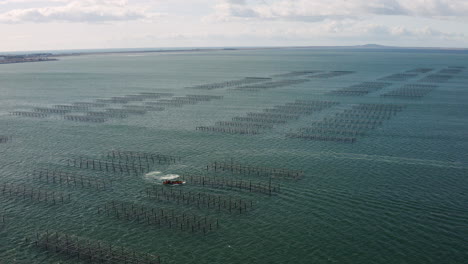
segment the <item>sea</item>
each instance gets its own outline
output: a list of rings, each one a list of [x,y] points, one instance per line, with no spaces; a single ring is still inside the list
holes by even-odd
[[[468,262],[468,53],[454,51],[406,50],[380,50],[283,48],[279,49],[238,49],[79,55],[61,56],[57,61],[0,65],[0,264],[79,263],[165,263],[169,264],[248,263],[334,263],[459,264]],[[184,185],[163,184],[165,180],[184,180]]]

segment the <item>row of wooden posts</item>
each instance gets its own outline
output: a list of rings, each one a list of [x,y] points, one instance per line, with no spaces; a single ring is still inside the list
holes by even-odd
[[[71,104],[75,106],[80,106],[88,108],[86,109],[92,108],[96,108],[105,107],[109,104],[104,103],[90,102],[75,102]]]
[[[338,90],[332,91],[328,94],[333,95],[345,95],[358,96],[362,96],[378,90],[382,89],[391,85],[391,83],[385,82],[363,82],[363,83],[352,85]]]
[[[228,172],[236,174],[246,175],[253,176],[259,176],[272,178],[295,179],[295,180],[300,179],[304,176],[304,171],[300,170],[295,170],[283,168],[279,168],[260,166],[255,166],[238,163],[231,161],[216,161],[206,166],[206,170],[212,170],[216,172]]]
[[[431,71],[434,69],[424,68],[417,68],[415,69],[409,70],[404,73],[400,73],[394,74],[380,78],[376,81],[370,82],[365,82],[358,84],[353,85],[337,90],[331,92],[328,94],[335,95],[339,95],[362,96],[375,91],[382,89],[391,85],[393,83],[386,82],[382,82],[384,81],[397,82],[406,81],[412,78],[416,77],[420,74],[426,73]],[[421,91],[420,87],[414,87],[414,84],[409,84],[394,91],[391,91],[381,96],[388,97],[392,96],[395,97],[421,97],[432,90],[430,89],[424,89]],[[419,81],[440,82],[444,80],[448,76],[439,75],[430,75]],[[445,69],[438,73],[454,73],[461,70],[459,69]]]
[[[312,100],[296,100],[293,102],[289,102],[283,105],[278,105],[271,108],[267,108],[262,112],[271,113],[277,113],[291,115],[305,115],[313,113],[339,104],[340,103],[332,101]]]
[[[154,105],[164,106],[177,107],[181,107],[188,104],[188,105],[192,105],[197,104],[201,102],[205,102],[213,100],[218,100],[223,99],[223,96],[205,95],[187,95],[185,96],[181,96],[173,97],[169,99],[163,99],[156,101]]]
[[[239,212],[239,215],[252,209],[253,201],[245,200],[240,198],[229,196],[210,194],[208,193],[185,191],[181,189],[175,190],[172,188],[158,187],[154,186],[151,188],[146,188],[145,192],[147,197],[153,200],[163,202],[175,202],[178,204],[194,206],[198,208],[205,208],[220,211],[222,210],[231,213]]]
[[[196,127],[197,132],[198,131],[209,132],[217,132],[227,134],[251,135],[257,135],[261,133],[262,132],[258,129],[254,128],[247,128],[229,127],[209,126],[200,126]]]
[[[324,134],[334,134],[342,136],[349,136],[354,137],[359,136],[363,136],[366,134],[367,130],[359,129],[341,129],[343,128],[337,129],[326,128],[316,127],[307,127],[305,128],[300,128],[299,131],[305,134],[317,134],[315,135]]]
[[[143,115],[147,113],[147,110],[142,109],[126,108],[108,108],[104,110],[112,114],[122,115]]]
[[[75,187],[88,188],[92,188],[98,190],[106,190],[110,189],[113,185],[113,179],[98,179],[93,177],[89,177],[68,172],[64,171],[56,170],[51,170],[45,168],[33,171],[33,176],[37,178],[42,181],[63,185]]]
[[[3,213],[0,213],[0,226],[4,226],[6,223],[6,218],[5,214],[6,216],[6,211],[5,209]]]
[[[81,122],[86,122],[99,123],[103,123],[109,120],[107,119],[109,118],[93,116],[75,115],[65,115],[64,118],[66,120]]]
[[[90,111],[86,113],[86,115],[95,117],[110,118],[126,118],[129,116],[128,113],[120,113],[105,111]]]
[[[256,83],[271,80],[271,78],[253,77],[247,77],[242,79],[234,80],[205,84],[197,85],[189,87],[185,87],[188,88],[196,89],[209,90],[218,89],[230,87],[238,86]]]
[[[131,175],[138,175],[149,172],[154,164],[173,164],[180,161],[182,157],[161,154],[157,153],[153,153],[133,151],[127,151],[113,150],[106,153],[107,159],[98,159],[85,157],[67,158],[66,161],[66,165],[72,167],[89,169],[97,171],[103,171]]]
[[[395,81],[399,82],[402,81],[406,81],[412,78],[414,78],[418,76],[418,74],[414,73],[398,73],[394,74],[380,78],[377,80],[384,81],[390,81],[395,82]]]
[[[85,157],[80,157],[76,158],[68,158],[66,161],[68,166],[79,168],[84,168],[98,171],[102,171],[132,175],[140,175],[141,173],[145,173],[150,171],[150,164],[147,162],[146,166],[124,161],[119,160],[118,162],[108,160],[87,158]]]
[[[229,121],[217,121],[214,127],[225,127],[244,128],[263,129],[271,129],[273,128],[273,124],[263,123],[242,122]]]
[[[296,100],[296,101],[264,109],[262,112],[249,112],[244,116],[233,117],[231,121],[217,121],[214,126],[202,126],[196,127],[196,130],[210,132],[218,132],[230,134],[252,135],[256,135],[261,133],[268,129],[272,129],[275,125],[284,124],[291,120],[296,120],[303,115],[308,115],[313,113],[333,106],[338,104],[337,102],[327,101],[305,100]]]
[[[9,113],[12,115],[17,116],[27,117],[44,118],[49,116],[49,115],[45,113],[34,112],[28,111],[14,111]]]
[[[185,212],[179,213],[173,212],[175,211],[161,208],[147,207],[141,205],[130,203],[115,201],[111,201],[98,208],[98,213],[121,220],[153,226],[162,227],[183,231],[187,231],[192,233],[199,232],[207,233],[219,229],[219,224],[218,219],[212,219],[205,216],[199,216]]]
[[[54,105],[53,108],[66,110],[75,111],[84,111],[88,110],[89,106],[87,105],[79,105],[74,104],[70,105]]]
[[[283,87],[288,86],[295,85],[303,83],[310,81],[309,79],[287,79],[285,80],[280,80],[265,82],[253,84],[231,88],[231,90],[242,91],[256,91],[275,88]]]
[[[288,133],[287,132],[286,137],[290,138],[294,138],[310,140],[319,141],[330,141],[348,143],[355,143],[357,139],[354,137],[333,136],[329,136],[320,134],[292,133]]]
[[[271,76],[273,77],[297,77],[314,74],[322,72],[322,71],[317,70],[314,70],[310,71],[294,71],[286,73],[281,74],[277,74]]]
[[[438,72],[440,74],[458,74],[462,72],[464,70],[460,68],[446,68],[448,69],[443,69]]]
[[[112,150],[107,153],[107,158],[114,160],[124,160],[127,162],[131,162],[135,163],[138,162],[140,166],[142,162],[146,161],[146,163],[150,163],[167,164],[173,164],[181,161],[181,157],[179,156],[166,155],[164,154],[147,152],[135,151],[130,151]]]
[[[443,83],[448,81],[453,78],[453,75],[441,74],[431,74],[419,80],[419,82],[434,83]]]
[[[409,98],[411,98],[418,99],[423,97],[429,93],[437,87],[432,85],[430,86],[423,85],[419,87],[415,86],[416,85],[412,85],[410,86],[404,86],[392,91],[390,91],[380,96],[387,97]]]
[[[54,204],[62,204],[71,202],[70,194],[66,194],[59,192],[52,191],[38,188],[30,187],[25,185],[21,185],[9,183],[0,184],[0,195],[7,197],[14,197],[20,199],[47,203]]]
[[[204,187],[224,189],[228,190],[232,190],[247,191],[257,193],[266,194],[271,196],[280,192],[280,184],[274,184],[270,181],[266,182],[262,182],[249,180],[231,179],[223,177],[210,176],[188,175],[183,174],[180,177],[181,180],[186,181],[190,185],[195,185]]]
[[[345,122],[332,122],[336,120],[334,119],[326,119],[328,120],[316,121],[310,123],[310,127],[301,128],[300,131],[306,131],[310,129],[312,130],[319,129],[332,129],[347,130],[351,130],[359,132],[367,131],[373,129],[374,129],[382,123],[381,121],[377,123],[373,124],[357,124]]]
[[[37,107],[32,110],[39,113],[54,114],[59,114],[63,115],[72,112],[72,110],[66,109],[61,109],[50,107]]]
[[[142,93],[119,96],[107,98],[97,99],[96,101],[97,103],[112,104],[126,104],[130,102],[141,101],[147,100],[150,99],[158,99],[162,97],[171,97],[175,95],[173,93],[155,92],[142,92]]]
[[[147,112],[158,111],[164,111],[165,109],[164,107],[160,106],[157,105],[157,102],[145,102],[145,105],[123,105],[123,108],[132,110],[149,111]],[[146,103],[150,103],[151,104],[146,104]]]
[[[309,78],[326,79],[338,77],[355,73],[354,71],[330,71],[332,72],[327,72],[313,75],[309,76]]]
[[[126,118],[130,115],[142,115],[152,111],[163,111],[167,108],[163,106],[182,106],[186,104],[195,104],[204,101],[209,101],[215,99],[222,99],[222,96],[206,95],[190,95],[175,97],[174,98],[172,93],[141,93],[141,94],[121,96],[104,99],[98,99],[96,103],[89,103],[90,106],[113,104],[122,104],[122,108],[107,108],[102,111],[89,111],[81,115],[68,115],[64,116],[64,119],[73,121],[102,123],[107,121],[111,118]],[[58,113],[65,114],[79,108],[87,110],[88,106],[85,102],[84,105],[57,105],[52,113]],[[131,105],[127,103],[138,101],[143,101],[147,99],[156,99],[162,97],[170,97],[170,99],[159,99],[155,101],[144,102],[144,105]]]
[[[6,143],[11,141],[12,140],[12,136],[10,136],[0,135],[0,143]]]
[[[417,74],[421,73],[422,74],[430,72],[434,70],[435,69],[429,68],[414,68],[416,69],[411,69],[405,72],[408,73],[419,73]]]
[[[102,241],[92,240],[86,238],[68,234],[47,231],[40,233],[36,233],[35,237],[28,241],[33,245],[40,249],[53,253],[68,256],[85,262],[86,263],[109,263],[142,264],[160,264],[161,260],[160,256],[142,253],[122,247],[118,247]]]
[[[382,124],[384,120],[388,120],[399,112],[404,108],[404,105],[390,104],[358,104],[349,109],[343,110],[331,118],[325,118],[320,121],[316,121],[312,123],[312,126],[300,128],[298,132],[292,132],[285,135],[290,138],[296,138],[319,141],[331,141],[348,143],[352,143],[356,142],[358,136],[363,136],[369,131],[374,129]]]

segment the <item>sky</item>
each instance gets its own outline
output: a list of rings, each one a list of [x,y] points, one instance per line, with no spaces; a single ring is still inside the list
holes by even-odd
[[[396,46],[437,47],[451,47],[468,48],[468,0],[0,0],[0,51],[58,50],[73,49],[203,47],[282,46],[334,46],[361,45],[371,43]]]

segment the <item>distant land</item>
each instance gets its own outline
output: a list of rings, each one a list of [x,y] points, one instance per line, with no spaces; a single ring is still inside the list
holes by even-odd
[[[182,52],[196,52],[219,51],[253,50],[259,50],[263,49],[267,50],[276,49],[313,49],[334,50],[379,51],[408,52],[430,52],[453,53],[468,53],[468,48],[425,47],[409,47],[387,46],[375,44],[364,44],[366,45],[342,46],[302,46],[268,47],[229,47],[185,48],[159,48],[161,49],[151,48],[121,49],[108,49],[86,50],[68,50],[44,52],[36,52],[32,53],[24,52],[11,52],[0,54],[0,64],[35,62],[56,61],[58,57],[69,56],[98,55],[115,54],[155,53]]]
[[[58,60],[55,58],[50,58],[54,55],[51,53],[37,53],[33,54],[13,55],[1,55],[0,53],[0,64],[22,63],[32,62],[36,62],[53,61]]]

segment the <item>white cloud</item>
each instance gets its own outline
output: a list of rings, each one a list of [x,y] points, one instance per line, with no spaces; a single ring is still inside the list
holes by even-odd
[[[359,26],[355,28],[355,33],[361,36],[366,36],[380,38],[385,37],[383,38],[403,39],[401,38],[424,40],[432,40],[436,39],[445,40],[463,40],[466,36],[462,33],[447,32],[443,32],[433,28],[427,26],[419,28],[412,28],[404,26],[388,26],[377,24],[365,24]]]
[[[227,20],[239,18],[274,19],[311,21],[322,21],[330,18],[334,19],[359,18],[375,15],[397,15],[412,16],[434,18],[468,18],[468,0],[414,0],[410,1],[404,0],[314,0],[278,0],[250,2],[241,0],[224,0],[216,6],[216,13],[212,18]]]
[[[142,8],[129,5],[127,1],[123,0],[78,0],[68,1],[56,0],[55,3],[63,3],[59,5],[56,4],[52,6],[36,8],[32,8],[14,9],[0,14],[0,23],[17,23],[34,22],[38,23],[49,22],[75,22],[98,23],[113,21],[119,21],[136,20],[150,17],[150,15]]]

